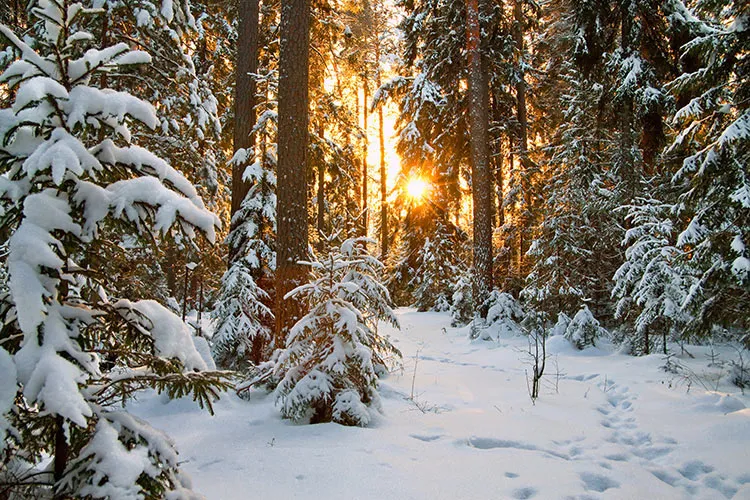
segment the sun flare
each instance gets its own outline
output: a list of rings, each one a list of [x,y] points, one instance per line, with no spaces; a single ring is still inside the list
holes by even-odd
[[[407,192],[410,198],[416,201],[421,200],[425,195],[428,189],[427,183],[423,180],[419,178],[413,178],[408,182],[407,187]]]

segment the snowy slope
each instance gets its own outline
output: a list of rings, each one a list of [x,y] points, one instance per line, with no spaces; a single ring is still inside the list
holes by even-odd
[[[540,399],[533,406],[527,394],[523,337],[502,337],[498,342],[468,341],[467,329],[451,329],[448,314],[398,310],[403,331],[392,333],[404,355],[403,366],[381,384],[385,415],[370,428],[348,428],[333,424],[302,426],[281,420],[270,396],[255,393],[249,403],[230,394],[217,403],[215,418],[201,412],[188,400],[170,402],[151,396],[137,403],[134,410],[174,437],[180,450],[184,470],[191,475],[196,489],[210,499],[282,498],[371,499],[511,498],[643,499],[700,498],[750,498],[750,408],[750,398],[723,381],[715,393],[703,387],[714,388],[704,355],[706,348],[690,347],[694,360],[679,358],[698,375],[692,382],[659,369],[665,363],[661,355],[635,358],[596,348],[576,352],[559,336],[548,341],[556,356],[551,359]],[[416,398],[409,400],[413,380]]]

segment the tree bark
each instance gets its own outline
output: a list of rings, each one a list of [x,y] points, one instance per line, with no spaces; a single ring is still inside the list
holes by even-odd
[[[363,112],[364,148],[362,162],[362,197],[363,219],[363,235],[367,237],[369,225],[368,200],[368,165],[367,161],[368,149],[368,96],[368,85],[367,76],[366,73],[363,77],[364,99]]]
[[[385,260],[389,251],[388,228],[387,186],[386,155],[385,151],[384,128],[383,103],[378,106],[380,166],[380,196],[381,200],[380,223],[380,228],[381,260]],[[376,46],[377,82],[378,89],[382,84],[382,78],[380,66],[380,42],[378,39]]]
[[[255,144],[255,139],[252,131],[256,124],[255,105],[256,81],[250,74],[257,72],[258,66],[259,12],[259,0],[238,0],[238,6],[239,24],[238,31],[234,112],[234,125],[233,146],[236,153],[239,149],[252,150]],[[232,165],[232,180],[231,217],[237,212],[249,190],[250,185],[242,179],[248,161]],[[229,248],[229,266],[236,259],[239,248]],[[252,161],[252,157],[247,160]]]
[[[57,414],[55,424],[56,429],[55,438],[54,461],[54,480],[56,484],[63,478],[66,469],[70,451],[70,447],[67,441],[65,430],[65,419],[61,416]],[[64,497],[55,492],[54,498],[55,500],[64,498]]]
[[[325,248],[325,240],[323,237],[325,233],[325,192],[324,188],[325,176],[325,162],[321,162],[318,168],[317,197],[317,223],[318,239],[319,243],[318,250],[322,252]],[[318,127],[318,135],[323,141],[325,132],[321,122]]]
[[[486,317],[486,312],[482,307],[492,288],[492,270],[493,250],[492,246],[493,216],[492,178],[490,170],[489,151],[489,93],[487,75],[483,68],[480,41],[479,0],[467,0],[467,52],[469,60],[468,84],[469,102],[469,126],[471,157],[471,170],[473,205],[473,218],[474,300],[480,307],[478,311],[481,317]]]
[[[526,232],[530,227],[531,219],[530,164],[528,156],[528,125],[525,74],[523,67],[524,41],[524,21],[522,0],[514,0],[514,20],[513,35],[517,51],[517,65],[518,79],[516,85],[516,96],[518,128],[518,150],[519,170],[523,203],[518,231],[517,257],[519,277],[523,274],[524,257],[528,245],[525,238]]]
[[[308,228],[306,199],[307,193],[307,151],[309,139],[308,122],[308,104],[310,7],[309,0],[288,0],[283,3],[281,15],[278,106],[277,226],[276,315],[276,347],[284,346],[287,332],[301,316],[302,306],[297,299],[285,299],[286,294],[306,279],[306,267],[298,263],[307,258],[308,238]]]

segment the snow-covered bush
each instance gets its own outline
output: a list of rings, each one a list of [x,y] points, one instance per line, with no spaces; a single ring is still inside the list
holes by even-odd
[[[564,336],[579,349],[583,349],[588,346],[594,346],[597,338],[607,335],[607,330],[603,329],[585,304],[576,314],[567,326]]]
[[[520,325],[524,318],[524,313],[523,309],[516,299],[511,294],[494,290],[487,299],[487,311],[486,326],[496,326],[500,335],[519,335],[524,332]]]
[[[207,365],[195,347],[188,327],[166,308],[151,300],[132,301],[111,296],[112,280],[104,268],[97,267],[96,250],[103,233],[112,228],[135,239],[153,240],[177,230],[192,238],[198,230],[213,242],[219,221],[204,205],[192,184],[162,159],[131,142],[131,126],[155,129],[159,123],[153,106],[126,93],[96,86],[107,80],[112,84],[130,66],[149,63],[151,57],[122,43],[105,47],[85,28],[94,26],[99,10],[90,10],[85,3],[37,0],[29,7],[37,20],[31,45],[2,25],[0,31],[22,56],[5,70],[0,80],[16,90],[12,108],[0,110],[0,207],[3,234],[9,235],[3,267],[9,279],[0,299],[0,346],[2,461],[0,483],[10,482],[19,495],[102,498],[190,497],[189,485],[178,471],[177,454],[171,441],[120,407],[138,391],[148,387],[175,397],[191,394],[200,403],[209,405],[217,390],[228,386],[224,373],[206,372]]]
[[[550,336],[560,336],[564,335],[566,331],[572,320],[569,316],[562,312],[558,313],[558,319],[556,323],[553,327],[550,332]]]
[[[364,238],[346,239],[339,248],[333,247],[324,258],[305,263],[311,267],[311,281],[289,292],[288,296],[298,296],[306,300],[309,311],[290,331],[286,340],[286,347],[280,355],[274,372],[281,381],[277,388],[278,401],[283,416],[299,421],[308,420],[312,423],[332,421],[347,425],[365,426],[370,422],[372,408],[380,410],[375,364],[390,356],[400,356],[399,352],[386,337],[378,334],[376,321],[382,319],[398,327],[397,320],[391,309],[388,292],[378,279],[383,264],[367,253],[365,243],[373,241]]]

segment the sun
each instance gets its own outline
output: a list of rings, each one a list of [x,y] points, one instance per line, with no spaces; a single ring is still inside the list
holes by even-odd
[[[408,182],[407,187],[407,192],[410,198],[411,198],[415,201],[421,200],[425,195],[428,189],[427,183],[423,180],[419,178],[413,178]]]

